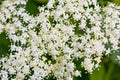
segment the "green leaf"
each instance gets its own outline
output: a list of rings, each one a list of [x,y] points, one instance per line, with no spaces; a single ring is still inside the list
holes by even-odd
[[[28,0],[27,4],[26,5],[26,11],[29,11],[27,12],[31,14],[29,15],[38,16],[36,15],[40,13],[39,12],[38,8],[39,4],[38,5],[35,1],[31,0]]]
[[[112,0],[113,2],[120,5],[120,0]]]
[[[5,32],[4,32],[0,34],[0,57],[9,55],[9,52],[10,40],[5,37],[7,37]]]
[[[47,4],[48,2],[48,0],[33,0],[40,4]]]
[[[100,67],[98,71],[98,69],[94,70],[92,74],[90,74],[89,78],[90,76],[90,80],[104,80],[105,70],[103,65],[101,65],[101,67]]]

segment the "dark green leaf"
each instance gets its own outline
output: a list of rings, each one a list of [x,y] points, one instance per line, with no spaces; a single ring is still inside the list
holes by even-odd
[[[9,53],[10,40],[8,39],[7,38],[6,33],[4,32],[0,34],[0,57],[5,56],[7,56]]]
[[[39,4],[47,4],[48,2],[48,0],[33,0],[35,1]]]
[[[26,11],[29,11],[27,12],[31,14],[29,15],[38,16],[36,15],[40,13],[39,12],[38,8],[39,4],[38,5],[35,1],[31,0],[28,0],[26,7]]]

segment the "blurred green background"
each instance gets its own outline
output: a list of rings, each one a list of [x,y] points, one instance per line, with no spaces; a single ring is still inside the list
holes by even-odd
[[[120,54],[120,50],[116,50],[118,51],[114,51],[111,53],[115,53],[109,56],[107,56],[102,59],[102,63],[100,64],[101,68],[100,66],[99,70],[97,69],[93,71],[93,74],[90,74],[86,73],[86,72],[83,68],[82,73],[82,77],[74,77],[74,80],[120,80],[120,65],[116,59],[118,54],[119,56]],[[36,8],[39,6],[45,5],[46,4],[48,0],[28,0],[26,7],[26,9],[31,15],[36,16],[39,12],[40,11]],[[7,35],[4,31],[3,33],[0,34],[0,57],[9,55],[10,51],[9,49],[10,45],[10,41],[7,37],[6,39]],[[108,2],[112,2],[117,4],[120,5],[120,0],[98,0],[98,1],[101,7],[102,5],[102,7],[106,6]],[[54,77],[52,76],[47,79],[45,80],[57,80],[52,78]],[[75,61],[76,65],[79,64],[79,61]],[[0,5],[2,1],[3,0],[0,0]],[[80,67],[81,66],[78,66],[78,70]]]

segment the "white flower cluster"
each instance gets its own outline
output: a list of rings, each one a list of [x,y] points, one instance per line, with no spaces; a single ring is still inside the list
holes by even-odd
[[[9,56],[0,58],[0,64],[1,62],[0,69],[0,79],[3,80],[9,80],[7,79],[18,80],[28,79],[33,80],[39,80],[43,79],[52,74],[53,75],[59,80],[72,80],[73,76],[77,77],[81,75],[81,71],[77,69],[78,66],[82,66],[87,72],[91,73],[94,69],[99,67],[99,64],[103,55],[108,55],[112,50],[116,50],[120,48],[120,6],[116,6],[115,4],[110,4],[104,8],[101,8],[98,4],[96,0],[49,0],[48,4],[46,6],[40,7],[38,8],[40,13],[36,16],[34,17],[30,15],[27,12],[25,8],[26,6],[26,0],[4,0],[0,6],[0,33],[5,32],[3,31],[7,32],[8,37],[11,41],[11,45],[10,49],[11,51]],[[80,63],[75,64],[75,60],[80,60]],[[110,44],[111,47],[107,47],[107,44]]]

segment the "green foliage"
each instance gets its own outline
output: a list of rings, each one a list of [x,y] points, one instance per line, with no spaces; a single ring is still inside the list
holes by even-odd
[[[4,32],[0,34],[0,57],[5,56],[7,56],[9,53],[10,40],[8,39],[5,32]]]
[[[47,4],[48,0],[33,0],[35,1],[39,4]]]
[[[119,70],[120,66],[117,64],[113,63],[110,59],[110,57],[108,60],[108,57],[106,57],[108,61],[107,62],[105,58],[101,64],[101,68],[100,66],[99,71],[98,69],[94,70],[92,74],[89,75],[89,80],[120,80],[120,75],[119,77],[120,72],[120,68]]]
[[[35,16],[39,13],[38,6],[40,5],[38,4],[34,1],[32,0],[28,0],[26,7],[26,12],[27,10],[29,14]]]
[[[120,5],[120,0],[112,0],[113,2],[119,5]]]
[[[107,2],[110,2],[120,5],[120,0],[98,0],[98,2],[102,8],[103,7],[105,6],[109,3]]]
[[[95,79],[100,80],[104,80],[105,76],[105,69],[103,65],[100,65],[102,66],[98,69],[94,70],[92,74],[90,76],[90,80],[97,80]]]
[[[0,4],[1,4],[3,0],[0,0]]]

